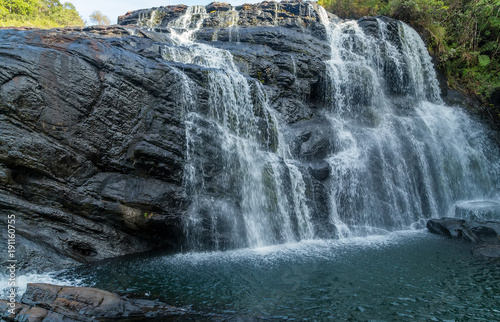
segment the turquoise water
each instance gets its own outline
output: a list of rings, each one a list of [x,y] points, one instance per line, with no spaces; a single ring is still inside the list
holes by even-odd
[[[173,305],[188,306],[203,312],[212,312],[233,317],[308,320],[429,320],[436,321],[455,320],[460,321],[476,320],[485,321],[500,320],[500,263],[473,256],[470,252],[472,245],[448,240],[422,230],[391,233],[387,235],[324,241],[316,240],[260,248],[221,252],[144,256],[107,261],[96,266],[83,267],[59,273],[57,278],[64,278],[123,294],[161,300]]]

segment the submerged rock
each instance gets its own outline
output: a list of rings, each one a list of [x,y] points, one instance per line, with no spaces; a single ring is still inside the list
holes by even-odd
[[[490,258],[493,258],[500,259],[500,245],[495,245],[488,244],[479,246],[473,248],[472,252],[474,255],[478,255]]]

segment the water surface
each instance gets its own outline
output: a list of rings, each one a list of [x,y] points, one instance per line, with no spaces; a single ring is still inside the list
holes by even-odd
[[[372,320],[476,320],[491,321],[500,319],[500,263],[473,256],[470,252],[472,245],[453,241],[432,235],[423,230],[391,233],[387,235],[324,241],[316,240],[260,248],[221,252],[179,254],[107,261],[99,265],[79,268],[59,273],[59,278],[74,279],[83,283],[123,294],[128,294],[161,300],[179,306],[191,305],[197,310],[249,317],[306,320],[342,320],[349,319]]]

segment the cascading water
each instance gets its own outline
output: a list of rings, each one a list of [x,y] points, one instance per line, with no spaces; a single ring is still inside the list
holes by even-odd
[[[365,34],[356,21],[330,23],[323,8],[320,8],[320,16],[326,27],[332,50],[331,60],[327,61],[328,75],[327,84],[332,90],[326,93],[327,116],[336,134],[336,150],[327,158],[333,173],[331,188],[332,219],[339,228],[340,235],[346,236],[371,234],[379,229],[404,229],[424,218],[444,216],[456,200],[486,198],[498,183],[498,154],[488,147],[486,136],[482,129],[461,110],[444,105],[441,99],[437,78],[425,46],[416,32],[402,22],[386,21],[382,18],[375,19],[377,29],[372,36]]]
[[[238,70],[229,51],[192,41],[193,36],[208,16],[203,6],[192,6],[181,17],[169,23],[173,41],[162,48],[163,59],[177,63],[184,94],[183,108],[187,141],[184,180],[189,207],[183,223],[189,248],[198,249],[208,248],[217,249],[266,245],[322,237],[339,237],[362,236],[421,226],[423,218],[443,216],[458,200],[485,198],[498,183],[497,153],[488,150],[485,132],[460,109],[445,106],[441,100],[439,87],[430,58],[422,41],[414,30],[402,23],[378,18],[372,21],[376,27],[372,34],[366,34],[356,21],[331,23],[323,8],[319,7],[319,15],[326,29],[331,48],[331,58],[327,62],[322,118],[328,120],[334,143],[325,160],[330,168],[330,175],[324,184],[328,187],[326,213],[316,223],[311,212],[311,184],[306,182],[308,165],[293,158],[282,134],[286,126],[278,113],[269,106],[261,82],[246,77]],[[186,74],[193,67],[203,74],[205,93],[194,93],[191,89],[193,82]],[[229,26],[238,22],[237,15],[229,11]],[[197,103],[205,99],[207,108],[200,108]],[[331,232],[320,232],[326,222]]]
[[[201,6],[189,7],[184,15],[170,24],[174,43],[163,48],[163,59],[189,65],[196,65],[203,70],[209,110],[200,110],[197,106],[187,77],[182,78],[184,84],[186,136],[187,140],[186,165],[184,179],[187,195],[190,200],[190,206],[184,225],[189,247],[198,249],[208,247],[218,249],[230,247],[260,246],[313,237],[302,175],[289,157],[289,152],[281,137],[278,117],[269,105],[258,81],[245,78],[236,67],[231,54],[227,51],[191,41],[192,36],[201,26],[206,15],[205,8]],[[232,24],[238,20],[230,15]]]

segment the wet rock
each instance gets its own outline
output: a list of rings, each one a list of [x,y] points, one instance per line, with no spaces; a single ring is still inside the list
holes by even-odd
[[[217,2],[213,2],[205,6],[207,12],[210,13],[214,11],[224,12],[227,11],[231,10],[233,8],[230,4],[226,3]]]
[[[185,130],[175,103],[179,98],[179,78],[166,63],[157,60],[159,55],[154,41],[144,36],[131,36],[134,31],[120,27],[98,29],[10,30],[0,30],[2,70],[0,74],[0,173],[0,213],[5,217],[12,214],[16,215],[16,227],[21,271],[60,269],[81,262],[91,262],[179,243],[179,215],[182,211],[182,172],[184,161]],[[2,228],[2,240],[7,241],[6,237]]]
[[[476,243],[481,242],[496,243],[500,244],[500,222],[494,221],[467,221],[463,219],[449,218],[444,217],[439,219],[430,219],[427,223],[427,227],[430,232],[450,238]]]
[[[330,166],[327,162],[323,160],[323,161],[312,163],[309,168],[309,170],[314,178],[320,181],[324,181],[325,180],[329,177],[330,173]]]
[[[200,119],[183,119],[184,110],[177,102],[184,102],[184,81],[177,69],[179,64],[163,59],[170,40],[168,33],[159,33],[133,27],[99,27],[47,29],[0,30],[2,70],[0,74],[0,213],[4,216],[15,214],[20,272],[36,271],[41,272],[159,248],[176,248],[183,244],[182,216],[189,207],[190,195],[182,184],[186,150],[186,122],[195,126],[204,142],[194,142],[191,156],[200,160],[207,193],[200,200],[228,197],[221,201],[221,208],[238,212],[238,176],[228,180],[221,157],[222,153],[216,124]],[[323,60],[329,56],[329,47],[321,35],[317,15],[304,4],[294,3],[285,6],[287,18],[307,22],[305,28],[282,23],[275,27],[262,20],[260,26],[247,26],[239,31],[239,43],[229,36],[229,28],[220,28],[219,41],[212,41],[215,46],[229,50],[243,73],[253,79],[252,91],[262,91],[272,106],[291,124],[312,118],[313,110],[309,101],[311,89],[324,69]],[[192,64],[182,65],[183,72],[192,82],[191,91],[196,94],[196,105],[201,115],[210,113],[206,85],[208,70]],[[328,144],[316,133],[315,138],[306,145],[321,152],[303,152],[307,159],[321,158],[327,154]],[[164,23],[183,14],[187,6],[162,7]],[[263,149],[276,149],[277,135],[272,131],[263,131]],[[145,16],[143,11],[128,14],[120,20],[124,25]],[[208,27],[199,32],[199,37],[212,36],[214,28]],[[212,4],[214,11],[223,12],[228,5]],[[259,123],[268,126],[270,119],[262,113]],[[211,153],[199,153],[198,145],[210,149]],[[247,19],[254,9],[247,8]],[[275,4],[264,4],[269,10]],[[2,228],[3,243],[7,239]]]
[[[318,162],[324,159],[335,151],[334,141],[335,135],[330,123],[324,119],[313,118],[313,119],[297,123],[292,128],[294,135],[293,141],[291,145],[292,146],[292,150],[301,160],[310,162],[314,161]]]
[[[249,4],[233,7],[229,4],[225,3],[213,2],[204,7],[207,16],[203,23],[203,27],[221,28],[234,27],[279,26],[305,33],[311,34],[321,39],[326,40],[326,32],[324,27],[320,22],[316,3],[303,1],[285,1],[279,2],[269,1],[265,1],[261,3]],[[187,7],[183,5],[178,5],[174,6],[170,6],[145,9],[129,12],[122,16],[118,17],[118,24],[123,25],[135,25],[143,27],[164,29],[170,22],[179,17],[186,12]]]
[[[170,6],[164,6],[127,12],[127,13],[117,18],[118,25],[137,25],[143,27],[160,27],[167,27],[168,23],[173,20],[183,15],[186,11],[188,7],[185,5],[174,5]]]
[[[180,318],[192,313],[189,309],[173,307],[161,302],[155,301],[123,298],[117,295],[97,288],[60,286],[48,284],[28,284],[26,292],[23,296],[20,303],[15,304],[15,315],[11,315],[5,308],[10,308],[10,304],[4,300],[0,301],[1,317],[8,321],[80,321],[113,320],[155,319]]]
[[[221,159],[225,151],[220,142],[220,126],[206,116],[214,112],[209,105],[208,75],[214,70],[189,63],[174,62],[167,56],[169,48],[176,47],[167,28],[170,22],[184,14],[188,6],[179,5],[133,11],[119,18],[119,23],[126,26],[71,28],[47,30],[0,30],[0,133],[0,215],[15,214],[20,272],[58,269],[157,248],[179,248],[184,242],[183,219],[193,200],[194,191],[183,185],[186,157],[196,158],[198,177],[205,190],[197,195],[203,217],[218,219],[224,233],[221,243],[230,245],[230,237],[243,235],[244,228],[230,228],[232,220],[241,214],[241,173],[231,173],[226,169],[237,169],[238,160],[227,158],[227,165]],[[287,140],[306,183],[306,192],[316,236],[330,238],[337,234],[329,216],[329,192],[323,181],[329,178],[330,168],[324,160],[335,152],[336,133],[323,114],[325,106],[325,60],[329,59],[331,50],[315,3],[299,1],[248,3],[237,8],[223,3],[212,3],[206,7],[208,15],[203,28],[194,35],[197,40],[229,51],[241,73],[247,77],[257,107],[267,102],[286,123]],[[261,149],[275,152],[279,137],[272,117],[256,107],[254,114],[262,138]],[[367,77],[366,71],[352,70],[356,74],[353,101],[365,123],[376,124],[366,107],[375,94],[368,91],[360,80]],[[367,32],[377,37],[373,18],[359,22]],[[7,241],[5,222],[0,222],[3,242]],[[389,38],[396,32],[392,21],[380,18],[391,26]],[[195,132],[190,148],[187,152],[187,136]],[[189,116],[191,106],[196,106],[198,116]],[[214,213],[229,214],[233,217],[224,218]],[[189,94],[193,101],[185,102]]]
[[[479,240],[477,236],[470,232],[469,228],[466,224],[466,220],[445,217],[440,219],[432,219],[427,222],[427,229],[432,233],[455,239],[459,239],[471,242],[478,242]]]
[[[471,221],[467,223],[472,233],[479,238],[479,241],[494,244],[500,244],[500,222],[496,221],[481,221],[479,222],[475,221]]]

